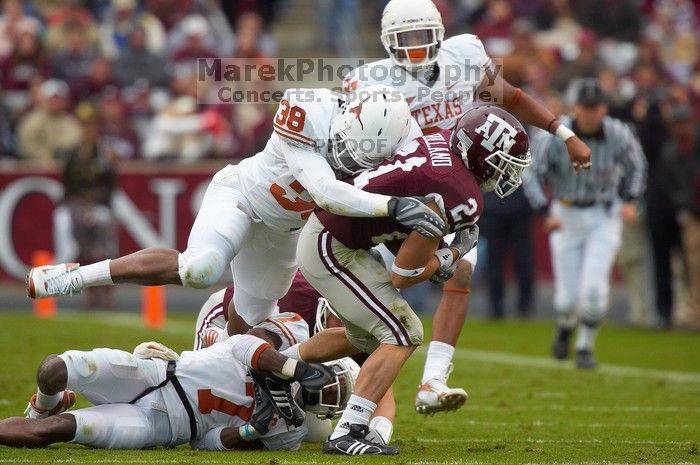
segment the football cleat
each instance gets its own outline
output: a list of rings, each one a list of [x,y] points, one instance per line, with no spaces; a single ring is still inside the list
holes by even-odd
[[[378,444],[372,442],[367,437],[369,429],[367,425],[353,424],[349,426],[349,433],[334,439],[328,439],[323,445],[323,453],[349,455],[398,455],[399,449],[395,447]]]
[[[53,409],[42,409],[36,406],[36,401],[37,395],[33,394],[24,412],[26,418],[35,419],[41,419],[60,414],[71,408],[74,404],[76,400],[76,393],[70,390],[63,390],[63,397]]]
[[[32,268],[29,271],[26,278],[26,284],[28,297],[34,299],[66,295],[71,295],[80,293],[83,287],[82,278],[76,271],[81,266],[77,263],[68,263],[56,265],[48,265]]]
[[[454,411],[462,407],[468,399],[468,395],[464,389],[458,388],[450,388],[441,380],[433,379],[419,385],[414,404],[416,412],[422,414],[431,415],[440,412],[445,412]]]
[[[255,408],[250,420],[250,424],[256,431],[262,435],[269,433],[269,427],[275,413],[275,408],[274,406],[267,396],[262,393],[261,390],[257,384],[253,384],[254,396],[254,402]]]
[[[292,393],[290,381],[279,377],[269,371],[249,369],[250,375],[261,391],[269,400],[280,417],[284,419],[289,423],[296,427],[302,426],[306,415],[296,401]]]
[[[570,338],[572,334],[572,329],[558,327],[555,336],[552,346],[552,353],[554,358],[558,360],[565,360],[569,357],[569,352]]]
[[[593,369],[597,367],[597,362],[591,350],[589,349],[581,349],[576,352],[576,364],[577,368],[586,369]]]
[[[369,426],[368,432],[365,437],[366,440],[378,446],[386,446],[387,444],[385,440],[377,430]]]

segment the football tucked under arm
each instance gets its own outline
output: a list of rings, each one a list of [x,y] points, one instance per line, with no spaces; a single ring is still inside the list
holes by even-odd
[[[440,262],[435,254],[438,249],[441,238],[428,238],[413,230],[403,242],[397,254],[393,264],[391,274],[392,284],[399,289],[409,287],[430,278],[437,270],[440,266]],[[430,202],[428,205],[433,211],[440,213],[442,209],[436,202]]]

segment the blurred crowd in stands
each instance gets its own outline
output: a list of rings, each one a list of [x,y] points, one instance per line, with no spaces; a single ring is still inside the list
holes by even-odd
[[[288,44],[276,42],[273,31],[299,7],[310,12],[298,33],[313,31],[313,56],[363,57],[384,55],[379,43],[379,20],[385,0],[2,0],[0,22],[0,156],[46,164],[58,160],[66,169],[66,179],[100,186],[99,197],[120,160],[166,160],[192,163],[207,158],[234,159],[252,155],[264,145],[270,133],[272,105],[200,105],[196,99],[196,58],[233,57],[256,59],[284,55]],[[700,118],[700,6],[691,0],[436,0],[447,27],[446,37],[467,31],[479,35],[491,57],[503,59],[503,77],[545,102],[555,114],[567,112],[571,81],[594,76],[609,95],[611,115],[623,119],[635,128],[650,164],[644,219],[628,227],[619,265],[633,285],[631,322],[647,325],[657,309],[657,322],[666,327],[679,300],[673,276],[691,276],[685,287],[699,302],[700,235],[696,226],[700,217],[698,122]],[[490,251],[489,279],[494,316],[502,316],[507,305],[503,299],[503,267],[499,266],[502,249],[511,247],[521,292],[515,308],[524,316],[532,310],[533,294],[531,234],[527,227],[533,214],[520,194],[506,204],[490,201],[484,237],[490,239],[489,221],[514,224],[509,237],[498,239],[500,249]],[[71,169],[93,166],[93,176],[71,176]],[[688,224],[695,225],[695,233],[686,234]]]

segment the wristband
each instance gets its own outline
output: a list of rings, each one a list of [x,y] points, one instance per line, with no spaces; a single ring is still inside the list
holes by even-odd
[[[246,441],[256,440],[260,437],[260,433],[252,426],[248,423],[249,424],[239,427],[239,434],[241,438]]]
[[[561,139],[566,142],[569,139],[575,136],[575,133],[570,129],[561,123],[557,128],[555,132],[555,135]]]
[[[391,265],[391,271],[400,276],[408,278],[412,278],[417,276],[421,274],[425,271],[425,267],[410,270],[401,268],[397,266],[395,262]]]
[[[438,260],[441,267],[449,268],[454,262],[454,255],[451,247],[447,247],[439,249],[435,252],[435,255]]]

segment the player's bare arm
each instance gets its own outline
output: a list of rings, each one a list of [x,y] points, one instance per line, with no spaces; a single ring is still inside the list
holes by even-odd
[[[565,141],[571,162],[575,169],[588,169],[591,165],[590,161],[591,151],[589,147],[567,127],[563,126],[556,116],[543,105],[525,92],[513,86],[500,76],[485,76],[477,92],[477,96],[483,91],[493,94],[501,92],[505,108],[519,120],[525,123],[530,124],[556,135]]]
[[[406,288],[430,278],[440,266],[439,260],[435,255],[439,245],[439,239],[432,239],[426,238],[416,233],[411,233],[404,241],[400,249],[392,266],[391,277],[392,283],[396,288],[401,289]]]

